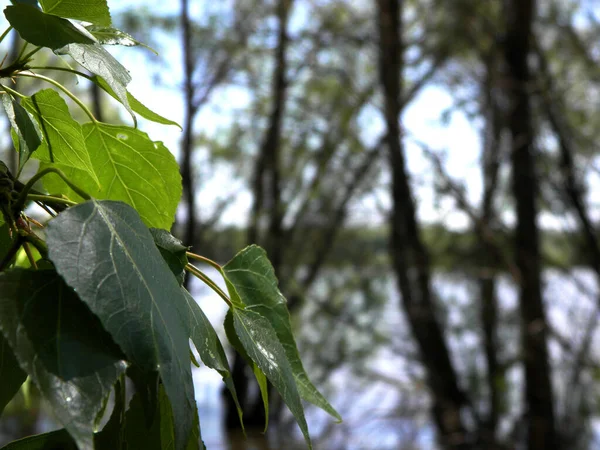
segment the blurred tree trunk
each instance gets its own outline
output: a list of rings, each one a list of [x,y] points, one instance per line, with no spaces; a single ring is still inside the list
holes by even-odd
[[[568,200],[568,207],[572,208],[576,214],[585,240],[587,251],[584,256],[588,265],[595,272],[596,282],[600,287],[600,244],[595,226],[586,202],[586,193],[585,184],[580,180],[575,160],[576,156],[576,130],[570,125],[566,111],[564,98],[555,84],[546,56],[538,43],[534,43],[535,51],[537,55],[541,88],[539,90],[544,113],[557,140],[560,153],[560,165],[565,193]],[[573,364],[567,387],[569,394],[559,421],[562,444],[566,447],[575,447],[584,434],[586,424],[580,412],[586,408],[588,385],[585,381],[585,366],[597,327],[600,310],[600,295],[594,310],[585,326],[583,337],[573,356]]]
[[[535,0],[511,0],[505,5],[507,23],[505,53],[507,76],[505,87],[510,106],[508,113],[508,123],[511,139],[512,189],[516,204],[515,256],[520,275],[520,291],[519,300],[521,320],[521,334],[525,371],[525,396],[527,427],[527,449],[532,450],[547,450],[560,448],[555,426],[553,393],[547,344],[548,325],[546,320],[541,289],[539,231],[536,223],[537,215],[536,199],[538,186],[534,161],[532,121],[529,93],[531,79],[528,63],[533,20],[535,12]]]
[[[479,241],[481,261],[484,272],[478,279],[479,289],[481,300],[481,318],[484,351],[487,369],[486,380],[489,403],[489,408],[481,426],[480,435],[481,442],[484,448],[493,449],[498,448],[498,443],[496,438],[498,423],[501,411],[501,402],[500,381],[504,375],[500,367],[497,354],[499,348],[498,335],[498,309],[496,293],[497,285],[496,275],[497,265],[496,251],[490,242],[480,237]],[[501,156],[500,149],[500,137],[504,122],[498,100],[494,94],[497,83],[497,52],[493,49],[488,55],[484,55],[484,60],[486,71],[481,88],[481,96],[483,104],[482,113],[485,119],[483,142],[482,166],[484,189],[481,211],[480,226],[486,229],[492,229],[496,218],[494,206],[494,199],[496,194]]]
[[[198,109],[194,103],[194,97],[195,91],[193,83],[194,64],[193,60],[191,28],[189,13],[189,0],[181,0],[181,17],[183,52],[184,84],[184,110],[183,135],[181,149],[181,171],[184,200],[187,212],[187,217],[182,235],[182,241],[189,245],[193,243],[197,246],[201,241],[196,230],[197,220],[196,215],[195,186],[192,157],[193,153],[193,122]],[[186,277],[185,284],[187,289],[190,277]]]
[[[390,249],[393,268],[402,298],[402,304],[427,372],[427,379],[433,402],[433,417],[439,433],[439,439],[443,448],[462,449],[470,448],[465,426],[461,412],[468,400],[459,385],[441,327],[436,318],[430,283],[429,255],[421,240],[411,189],[409,183],[400,128],[403,62],[401,35],[403,0],[378,0],[378,22],[380,37],[380,80],[384,96],[385,116],[387,131],[387,141],[392,179],[392,209],[390,225]]]
[[[280,274],[283,250],[283,206],[281,202],[281,134],[287,94],[287,61],[286,56],[289,39],[287,32],[288,20],[293,0],[279,0],[276,9],[278,31],[273,78],[272,107],[269,117],[268,126],[259,150],[253,176],[253,202],[248,233],[248,242],[264,244],[276,274]],[[258,393],[249,398],[250,384],[256,385],[254,379],[248,376],[246,364],[236,352],[232,372],[232,376],[244,414],[244,422],[247,429],[263,429],[265,421],[265,412],[261,397]],[[230,429],[240,428],[236,407],[230,396],[225,396],[226,426]],[[268,209],[268,232],[264,237],[260,233],[260,223],[264,212]],[[255,385],[254,393],[259,389]]]

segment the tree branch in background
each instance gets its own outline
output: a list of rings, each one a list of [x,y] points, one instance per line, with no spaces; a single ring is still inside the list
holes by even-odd
[[[276,274],[280,274],[283,246],[283,230],[282,226],[283,214],[283,206],[281,202],[281,133],[287,98],[287,51],[289,40],[287,28],[289,17],[293,4],[293,0],[279,0],[276,6],[276,13],[278,28],[272,91],[273,102],[266,131],[262,141],[254,170],[252,184],[253,202],[248,231],[248,242],[263,244],[266,249]],[[248,403],[244,397],[248,389],[249,380],[245,373],[246,364],[236,352],[232,375],[237,389],[242,392],[239,397],[243,409],[247,410],[246,428],[261,428],[265,422],[265,412],[260,395]],[[226,422],[229,427],[239,427],[236,406],[232,401],[228,400],[226,404]],[[268,232],[263,240],[260,231],[260,223],[265,206],[270,208]]]
[[[572,131],[567,122],[567,118],[557,110],[563,103],[554,85],[553,78],[545,54],[536,41],[535,47],[541,78],[540,82],[542,86],[539,90],[544,112],[553,132],[557,139],[560,156],[560,164],[564,182],[564,191],[572,207],[575,211],[587,244],[586,248],[589,259],[589,265],[596,275],[596,281],[600,286],[600,244],[585,203],[583,189],[577,179],[574,158],[575,151],[572,147]],[[581,345],[575,353],[569,384],[569,389],[582,394],[581,376],[588,356],[594,333],[598,324],[598,315],[600,311],[600,294],[596,301],[596,310],[591,314],[586,326]],[[576,403],[577,395],[568,396]],[[571,408],[579,408],[576,404],[572,404]]]
[[[494,254],[498,249],[478,232],[481,262],[487,273],[481,274],[478,278],[479,290],[481,303],[480,310],[480,317],[483,334],[484,351],[487,369],[486,378],[489,400],[489,409],[479,434],[482,443],[485,448],[494,449],[499,447],[496,436],[499,421],[502,410],[502,395],[499,387],[506,374],[500,370],[498,358],[499,341],[498,336],[498,306],[496,293],[497,285]],[[490,229],[496,218],[494,203],[498,185],[498,174],[500,166],[500,139],[503,122],[500,107],[493,93],[497,77],[496,58],[494,53],[484,60],[486,74],[481,86],[482,114],[485,119],[482,155],[482,166],[484,190],[481,208],[481,222],[479,226],[483,229]]]
[[[232,67],[235,56],[229,48],[216,47],[209,48],[206,55],[196,56],[197,50],[193,34],[193,24],[189,15],[189,0],[181,0],[181,9],[180,18],[182,30],[183,63],[184,75],[183,85],[184,97],[184,107],[183,134],[181,146],[181,170],[183,190],[183,199],[187,212],[187,217],[183,228],[182,237],[183,242],[200,246],[204,245],[201,230],[203,224],[197,215],[196,196],[199,185],[193,166],[194,140],[194,121],[199,111],[207,104],[215,90],[227,80]],[[235,20],[232,29],[232,34],[242,46],[246,42],[248,29],[243,23],[247,18],[234,7]],[[203,73],[199,82],[195,81],[201,68]]]
[[[505,91],[510,103],[507,120],[511,138],[512,189],[516,205],[515,254],[521,277],[519,299],[522,347],[524,355],[526,416],[528,420],[527,445],[528,450],[550,450],[560,448],[555,422],[554,401],[547,343],[548,325],[543,304],[541,288],[541,270],[539,244],[539,231],[537,225],[537,195],[538,183],[534,159],[533,130],[529,88],[531,80],[528,62],[533,21],[536,11],[535,0],[511,0],[504,5],[507,24],[504,52],[507,69]]]
[[[459,384],[440,325],[436,318],[430,284],[429,255],[421,240],[405,162],[399,124],[401,109],[403,62],[402,49],[402,30],[403,0],[377,0],[378,9],[380,80],[384,96],[387,142],[392,180],[392,190],[391,194],[393,207],[390,224],[390,248],[393,267],[402,297],[402,303],[427,372],[427,379],[433,402],[433,415],[439,434],[440,443],[444,448],[465,449],[471,447],[463,419],[462,409],[469,403]]]
[[[182,237],[183,242],[190,243],[202,243],[196,231],[196,217],[195,184],[192,164],[193,142],[193,124],[197,109],[194,104],[195,88],[193,84],[193,77],[195,66],[193,59],[191,24],[189,13],[189,0],[181,0],[181,16],[184,83],[184,108],[183,135],[181,149],[181,172],[184,201],[187,211],[187,216]],[[189,284],[189,276],[185,281],[186,289]]]

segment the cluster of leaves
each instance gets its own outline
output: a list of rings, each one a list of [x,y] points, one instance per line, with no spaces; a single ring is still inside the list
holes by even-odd
[[[271,381],[295,417],[310,447],[310,441],[302,400],[310,401],[340,420],[339,415],[311,383],[303,368],[292,332],[285,298],[280,293],[272,266],[261,248],[250,245],[224,266],[193,253],[169,233],[181,194],[181,182],[177,163],[166,147],[135,127],[100,123],[80,100],[52,78],[39,73],[46,70],[63,70],[88,79],[115,98],[131,113],[162,124],[176,124],[145,107],[128,92],[129,73],[101,44],[138,45],[134,38],[112,27],[106,1],[15,1],[3,11],[10,25],[0,40],[14,28],[25,42],[18,58],[0,67],[2,102],[12,126],[12,139],[19,158],[15,175],[0,161],[0,344],[2,355],[0,362],[0,413],[28,376],[35,383],[65,429],[12,442],[6,449],[45,448],[115,449],[130,448],[197,448],[202,445],[190,364],[197,364],[190,347],[191,339],[204,365],[219,372],[236,402],[237,398],[224,348],[210,322],[182,284],[187,271],[210,286],[230,306],[224,324],[229,343],[249,362],[259,383],[266,409],[268,405],[267,381]],[[34,55],[43,48],[70,57],[87,72],[65,67],[35,67]],[[26,97],[7,84],[20,77],[35,78],[54,86]],[[224,277],[227,293],[187,259],[213,266]],[[32,219],[24,211],[34,201],[52,217],[46,226]],[[26,183],[19,181],[22,169],[30,158],[40,160],[39,172]],[[91,119],[83,125],[73,119],[63,96],[69,97]],[[106,425],[99,430],[112,390],[115,404]],[[136,388],[131,401],[126,402],[126,377]]]

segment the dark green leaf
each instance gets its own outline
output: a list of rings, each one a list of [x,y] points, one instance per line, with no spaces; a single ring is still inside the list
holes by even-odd
[[[40,0],[41,7],[46,13],[62,17],[79,20],[105,26],[111,25],[111,19],[109,9],[106,0],[79,0],[75,1],[69,0]]]
[[[60,429],[52,432],[30,436],[10,443],[2,448],[1,450],[77,450],[77,446],[70,435],[65,429]]]
[[[104,400],[119,376],[125,369],[120,351],[104,330],[98,320],[54,271],[33,271],[18,269],[0,274],[0,325],[22,368],[31,378],[53,409],[56,417],[65,427],[82,450],[93,449],[94,422]]]
[[[128,444],[128,449],[158,450],[171,449],[174,447],[173,419],[172,410],[168,397],[163,386],[161,384],[158,394],[158,406],[151,421],[149,422],[145,420],[144,404],[137,392],[132,399],[126,415],[125,440]],[[190,437],[185,447],[186,450],[196,450],[200,447],[204,449],[197,432],[195,430]],[[198,429],[198,416],[196,411],[194,418],[195,424],[194,430]]]
[[[157,52],[146,45],[140,42],[127,33],[113,27],[106,27],[91,25],[85,28],[98,40],[98,42],[103,45],[117,45],[130,47],[133,46],[142,46],[152,51],[153,53],[158,54]]]
[[[242,411],[233,382],[228,361],[223,347],[214,328],[202,310],[188,291],[184,290],[188,308],[184,316],[188,318],[189,333],[190,337],[196,348],[204,364],[208,367],[215,370],[221,375],[226,386],[230,392],[237,408],[239,418],[243,429]]]
[[[311,442],[300,396],[297,389],[296,382],[293,372],[284,350],[268,320],[253,310],[233,308],[231,312],[235,333],[250,359],[255,362],[260,369],[277,390],[297,421],[308,445],[312,448]]]
[[[223,267],[223,272],[245,305],[251,306],[253,311],[257,312],[267,319],[277,334],[277,338],[283,346],[287,358],[291,365],[298,388],[301,397],[321,408],[337,419],[341,421],[341,417],[310,381],[302,364],[292,332],[291,323],[286,300],[278,289],[278,282],[273,269],[264,250],[258,246],[252,245],[239,252],[232,260]]]
[[[152,425],[158,406],[158,394],[160,379],[158,370],[146,371],[141,370],[138,366],[133,365],[127,368],[127,375],[133,383],[137,394],[140,398],[143,405],[143,411],[146,418],[146,425],[148,428]]]
[[[35,7],[27,4],[18,4],[6,7],[4,13],[8,21],[25,41],[37,46],[47,47],[53,49],[58,49],[73,43],[82,44],[90,44],[94,41],[83,34],[71,23],[67,20],[52,15],[46,14]]]
[[[115,402],[111,416],[103,429],[94,435],[95,450],[120,450],[123,446],[122,428],[125,423],[125,416],[126,402],[123,379],[123,383],[120,379],[115,385]]]
[[[90,154],[84,138],[81,125],[72,118],[66,103],[54,89],[46,89],[38,92],[31,97],[22,99],[23,106],[36,118],[40,125],[44,140],[33,156],[41,161],[54,163],[63,168],[75,168],[85,172],[96,185],[99,183],[98,178],[93,169]]]
[[[148,120],[158,123],[177,126],[181,129],[181,126],[177,123],[162,116],[156,113],[137,100],[134,96],[127,92],[127,97],[129,104],[133,111]],[[95,76],[91,79],[95,83],[110,95],[118,101],[121,101],[115,92],[102,77]]]
[[[34,7],[39,8],[38,1],[36,0],[11,0],[11,3],[15,5],[18,4],[26,4]]]
[[[4,261],[3,260],[12,246],[12,240],[9,232],[9,228],[8,224],[4,223],[4,220],[0,212],[0,261]]]
[[[178,283],[160,254],[149,231],[133,208],[121,202],[92,200],[70,208],[49,223],[47,230],[49,256],[60,274],[97,316],[131,361],[145,371],[158,370],[174,409],[176,450],[183,449],[192,431],[195,408],[187,332],[179,313],[186,301]]]
[[[31,114],[27,111],[17,102],[11,99],[7,94],[2,97],[3,104],[13,130],[17,134],[18,142],[18,150],[20,154],[20,165],[19,170],[28,161],[31,155],[40,145],[42,141],[42,135],[38,124]]]
[[[134,114],[129,104],[128,100],[126,87],[132,79],[129,72],[106,50],[101,45],[95,44],[70,44],[54,52],[60,55],[68,54],[79,64],[90,72],[103,78],[112,89],[119,100],[130,113],[135,120]]]
[[[148,226],[166,229],[171,227],[181,195],[181,178],[175,158],[161,142],[153,142],[146,133],[130,127],[88,123],[83,125],[83,131],[86,137],[85,145],[90,149],[94,149],[93,168],[98,177],[100,186],[95,185],[94,180],[81,170],[63,169],[69,179],[97,199],[121,200],[134,207]],[[75,199],[79,197],[70,190],[59,177],[52,175],[44,178],[44,186],[51,192],[62,192]]]
[[[151,228],[150,231],[154,239],[155,243],[161,254],[169,266],[171,270],[176,277],[180,285],[182,285],[185,277],[185,267],[188,262],[188,259],[186,253],[189,248],[183,245],[181,241],[177,239],[166,230],[155,228]]]
[[[22,371],[16,358],[10,346],[1,333],[0,335],[0,379],[1,383],[0,394],[0,415],[1,415],[5,407],[18,391],[28,375]]]
[[[252,370],[260,390],[262,400],[265,413],[265,433],[268,427],[269,409],[269,393],[267,379],[265,375],[256,364],[248,355],[245,349],[235,331],[231,310],[229,310],[226,315],[224,322],[224,327],[229,343],[244,360]],[[240,412],[238,411],[238,416]]]

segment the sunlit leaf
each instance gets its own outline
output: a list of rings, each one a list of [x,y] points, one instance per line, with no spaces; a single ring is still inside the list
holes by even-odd
[[[93,169],[89,150],[85,141],[81,125],[71,117],[67,104],[54,89],[44,89],[31,96],[23,99],[22,104],[35,118],[39,122],[44,140],[32,157],[42,161],[54,163],[65,168],[76,168],[87,174],[95,185],[99,182],[98,178]]]
[[[269,411],[269,395],[268,384],[266,376],[248,354],[236,333],[234,326],[233,318],[231,310],[226,315],[224,322],[224,328],[229,342],[232,346],[239,354],[252,370],[260,390],[263,406],[265,413],[265,425],[264,429],[266,433],[268,425]]]
[[[42,136],[39,125],[32,115],[27,111],[17,102],[11,99],[7,94],[2,97],[3,105],[12,127],[12,130],[16,133],[18,141],[18,150],[20,154],[20,165],[19,170],[28,161],[31,155],[40,145],[42,141]]]
[[[103,78],[114,92],[118,99],[130,113],[135,121],[135,116],[129,104],[128,100],[126,87],[132,79],[129,72],[106,50],[99,44],[94,43],[92,44],[70,44],[54,51],[60,55],[69,55],[79,64],[90,72]]]
[[[277,390],[297,421],[308,445],[312,448],[311,442],[300,396],[297,389],[296,382],[293,372],[284,350],[278,339],[276,334],[268,320],[253,310],[234,308],[230,310],[235,332],[249,357],[260,369]]]
[[[117,45],[130,47],[133,46],[142,46],[157,54],[157,52],[146,45],[137,40],[132,36],[114,27],[106,27],[91,25],[86,27],[86,28],[98,41],[101,45]]]
[[[104,330],[98,320],[54,271],[33,271],[18,269],[0,274],[0,327],[11,346],[21,367],[31,378],[52,408],[57,419],[66,428],[82,450],[93,450],[93,424],[104,400],[109,394],[113,384],[125,369],[120,351]]]
[[[52,15],[46,14],[35,7],[27,4],[18,4],[5,7],[4,13],[8,21],[15,29],[24,40],[34,45],[54,49],[58,49],[73,43],[84,44],[90,44],[94,41],[83,34],[71,23],[67,20]]]
[[[158,123],[177,126],[181,129],[181,126],[176,122],[168,119],[147,108],[147,107],[136,99],[132,94],[127,91],[127,98],[130,106],[135,113],[148,120]],[[118,101],[120,101],[120,99],[115,92],[104,79],[98,76],[94,76],[91,80],[95,83],[110,95]]]
[[[75,1],[69,0],[39,0],[42,8],[46,13],[62,17],[79,20],[105,26],[111,25],[111,19],[109,9],[106,0],[79,0]]]
[[[286,300],[278,289],[278,282],[271,264],[268,259],[265,251],[260,247],[252,245],[239,252],[232,260],[223,267],[223,272],[245,305],[251,306],[253,311],[257,312],[267,319],[275,331],[293,371],[300,395],[304,399],[318,406],[340,421],[342,420],[339,414],[309,380],[300,358],[292,331],[290,318]]]
[[[179,314],[186,302],[182,290],[160,254],[149,231],[133,208],[121,202],[92,200],[70,208],[48,223],[47,238],[50,258],[66,281],[98,317],[106,329],[132,362],[145,371],[158,370],[172,405],[175,422],[176,450],[183,449],[194,427],[193,418],[196,410],[186,327]],[[73,270],[87,267],[91,270]]]
[[[181,196],[181,178],[175,158],[161,142],[153,142],[146,133],[130,127],[88,123],[83,126],[86,147],[94,150],[93,168],[100,182],[99,188],[87,174],[79,170],[63,169],[69,179],[97,199],[120,200],[134,207],[149,227],[169,229],[173,223],[177,206]],[[74,199],[80,198],[69,189],[59,177],[51,175],[44,178],[44,185],[49,192],[61,192]]]

